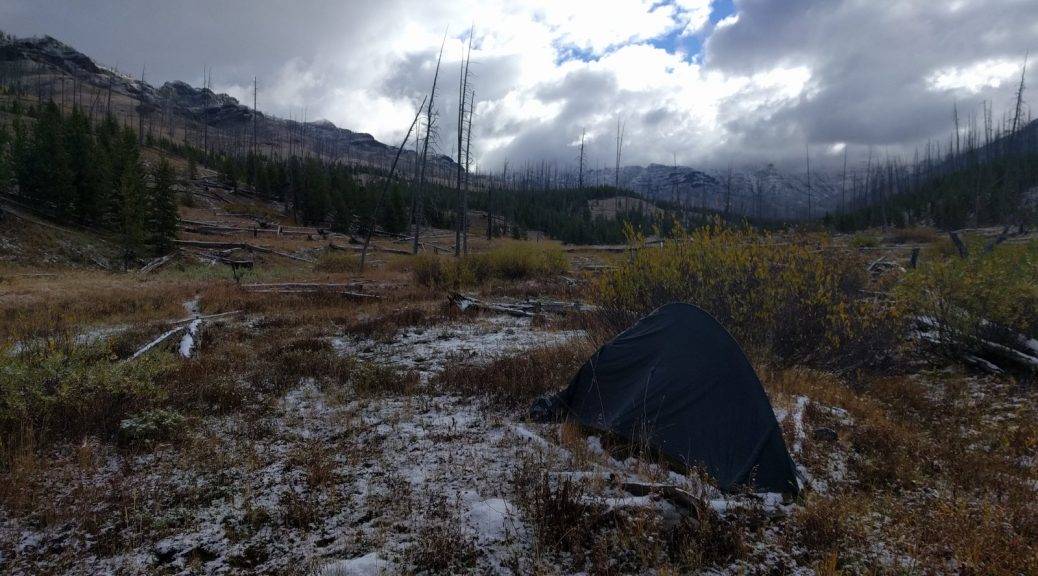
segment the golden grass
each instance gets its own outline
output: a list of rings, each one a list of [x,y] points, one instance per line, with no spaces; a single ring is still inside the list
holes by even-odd
[[[556,245],[525,242],[511,242],[496,247],[487,252],[466,255],[458,259],[426,253],[418,255],[413,262],[413,278],[416,283],[432,287],[454,287],[480,285],[493,280],[511,282],[527,279],[553,277],[568,271],[568,262],[563,252]]]

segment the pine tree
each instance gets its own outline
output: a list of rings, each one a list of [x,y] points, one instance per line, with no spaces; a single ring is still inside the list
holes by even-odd
[[[0,125],[0,192],[6,192],[12,177],[11,170],[9,136],[5,126]]]
[[[394,233],[400,233],[404,232],[408,224],[408,217],[404,200],[400,191],[399,187],[394,186],[386,206],[385,215],[383,219],[383,227],[388,231]]]
[[[127,265],[142,253],[145,237],[146,208],[143,171],[140,162],[136,134],[131,130],[126,128],[123,132],[121,142],[116,154],[118,162],[113,163],[113,167],[121,167],[121,173],[119,177],[118,194],[109,206],[115,212],[110,216],[118,216],[118,226],[124,251],[124,258]]]
[[[69,154],[73,188],[74,189],[72,202],[74,215],[81,222],[100,223],[103,207],[101,202],[102,194],[102,179],[95,142],[93,137],[89,118],[77,109],[74,109],[65,124],[65,146]]]
[[[20,192],[28,197],[51,207],[58,216],[67,216],[72,210],[74,195],[73,175],[68,154],[65,147],[61,112],[52,101],[42,108],[40,116],[37,120],[27,158],[21,160],[26,162],[24,171],[19,175]]]
[[[172,241],[175,237],[178,217],[176,201],[173,186],[175,176],[173,167],[166,159],[162,159],[154,173],[154,186],[151,192],[149,205],[151,242],[156,255],[166,254],[172,247]]]
[[[237,189],[237,167],[233,159],[229,156],[225,156],[223,160],[220,172],[221,172],[221,177],[224,183],[233,189]]]

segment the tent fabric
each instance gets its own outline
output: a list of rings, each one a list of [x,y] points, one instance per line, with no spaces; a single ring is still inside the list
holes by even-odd
[[[746,484],[757,491],[797,493],[796,470],[787,450],[770,403],[755,372],[737,342],[711,315],[692,304],[674,303],[659,308],[603,346],[582,367],[567,388],[540,406],[540,412],[567,417],[586,427],[615,434],[631,442],[642,442],[684,467],[698,467],[711,475],[723,491]]]

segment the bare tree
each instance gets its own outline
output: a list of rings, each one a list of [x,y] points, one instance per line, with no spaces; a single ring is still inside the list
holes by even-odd
[[[807,183],[808,216],[809,221],[812,216],[812,193],[811,182],[810,161],[809,144],[805,144],[806,171]]]
[[[580,141],[580,145],[578,161],[578,189],[583,189],[584,185],[584,176],[585,154],[585,141],[586,129],[582,129],[582,133]]]
[[[413,227],[413,236],[412,253],[417,255],[420,244],[421,205],[426,173],[428,154],[430,139],[435,129],[434,103],[439,72],[447,33],[445,31],[435,70],[433,82],[426,110],[427,114],[425,139],[423,145],[418,187],[412,197],[411,216]]]
[[[620,166],[622,155],[623,139],[624,137],[625,123],[622,123],[620,117],[617,118],[616,141],[615,166],[615,179],[614,186],[619,191],[619,186]]]
[[[426,102],[424,97],[403,140],[398,148],[389,172],[384,182],[383,188],[376,202],[376,204],[372,212],[361,255],[360,266],[360,271],[363,272],[367,254],[377,218],[385,197],[391,184],[399,160],[408,140],[418,121]]]
[[[467,100],[469,92],[468,84],[469,80],[469,67],[474,27],[470,31],[467,52],[461,60],[461,70],[459,80],[459,92],[457,134],[457,207],[456,221],[455,257],[460,257],[462,252],[463,236],[467,228],[466,221],[467,200],[463,187],[464,167],[468,162],[464,155],[463,139],[466,125]]]

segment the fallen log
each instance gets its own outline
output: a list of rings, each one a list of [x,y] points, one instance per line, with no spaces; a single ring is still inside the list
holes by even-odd
[[[537,314],[520,308],[483,302],[475,298],[457,293],[450,293],[449,297],[449,301],[458,307],[462,311],[472,308],[501,313],[517,317],[532,317]]]
[[[702,499],[683,489],[674,485],[650,483],[644,483],[632,481],[622,481],[619,486],[625,491],[636,496],[647,496],[656,494],[692,512],[697,521],[702,521],[704,503]]]
[[[1000,234],[994,239],[987,243],[984,249],[984,253],[989,253],[993,251],[995,247],[1004,242],[1009,238],[1010,226],[1006,225]]]
[[[243,285],[243,288],[247,290],[253,289],[257,290],[270,289],[295,289],[317,291],[335,291],[363,287],[364,283],[357,282],[351,283],[254,283]]]
[[[137,358],[153,348],[167,339],[171,336],[185,329],[188,325],[183,325],[171,329],[148,343],[139,349],[131,356],[122,362],[126,362]]]
[[[195,320],[209,320],[234,315],[241,314],[243,310],[237,310],[210,315],[200,316],[193,316],[177,320],[170,321],[169,324],[178,324],[188,322]]]
[[[1011,333],[1010,336],[1020,349],[974,335],[965,334],[939,322],[934,318],[921,316],[914,319],[920,329],[916,333],[919,338],[938,345],[951,345],[960,350],[964,361],[987,372],[997,374],[1005,372],[1004,366],[997,364],[991,360],[1006,364],[1010,364],[1019,369],[1034,372],[1038,371],[1038,353],[1038,343],[1020,334]],[[991,324],[986,321],[981,322],[985,324]]]
[[[149,273],[163,266],[173,259],[175,253],[171,253],[154,259],[140,269],[139,272],[145,274]]]
[[[275,255],[294,260],[310,263],[314,263],[314,260],[281,252],[268,248],[246,243],[224,242],[216,242],[192,240],[186,240],[176,239],[173,242],[179,245],[186,246],[210,249],[215,249],[238,248],[262,253],[266,253]]]
[[[412,254],[408,250],[377,246],[370,246],[368,249],[380,252],[407,255]],[[363,246],[345,246],[329,243],[328,247],[333,250],[348,252],[363,252]]]
[[[279,295],[290,294],[309,294],[336,295],[351,299],[381,299],[381,295],[357,292],[345,290],[335,290],[321,291],[301,289],[253,289],[255,290],[247,290],[252,293],[279,294]]]

